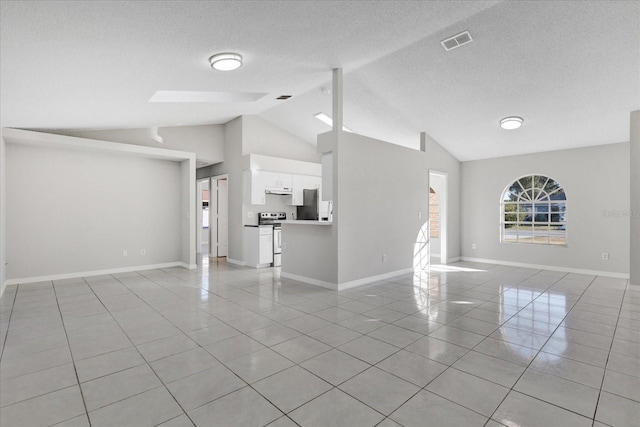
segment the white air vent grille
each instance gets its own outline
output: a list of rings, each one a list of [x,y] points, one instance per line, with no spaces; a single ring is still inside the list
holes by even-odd
[[[441,41],[441,43],[447,52],[448,51],[454,49],[462,45],[473,41],[472,37],[468,31],[465,31],[461,33]]]

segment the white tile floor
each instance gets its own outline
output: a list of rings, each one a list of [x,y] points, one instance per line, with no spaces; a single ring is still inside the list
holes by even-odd
[[[207,257],[197,272],[178,268],[10,286],[0,300],[0,426],[192,426],[449,426],[638,426],[640,418],[640,290],[624,280],[482,264],[461,263],[337,293],[279,278],[279,269],[247,270]]]

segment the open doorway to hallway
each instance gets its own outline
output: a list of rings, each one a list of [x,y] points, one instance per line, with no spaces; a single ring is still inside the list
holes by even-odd
[[[228,180],[226,175],[203,179],[197,182],[197,216],[196,251],[199,255],[214,257],[226,257],[228,252]]]
[[[447,264],[447,202],[447,173],[432,170],[429,174],[429,248],[430,264]]]

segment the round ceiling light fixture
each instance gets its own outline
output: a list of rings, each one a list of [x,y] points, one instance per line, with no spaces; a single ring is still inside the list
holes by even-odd
[[[212,68],[216,70],[223,71],[230,71],[238,69],[242,64],[242,56],[239,54],[230,52],[226,52],[213,55],[209,59]]]
[[[514,116],[509,116],[511,117],[506,117],[500,120],[500,127],[505,130],[514,130],[520,128],[524,120],[520,117]]]

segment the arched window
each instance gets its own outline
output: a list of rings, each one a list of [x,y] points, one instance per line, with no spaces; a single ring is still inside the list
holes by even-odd
[[[566,227],[567,199],[564,189],[556,180],[542,175],[527,175],[516,180],[504,189],[501,204],[501,243],[521,243],[555,245],[567,245]]]
[[[430,234],[430,238],[439,238],[440,222],[440,215],[439,200],[437,195],[435,191],[430,186],[429,212]]]

